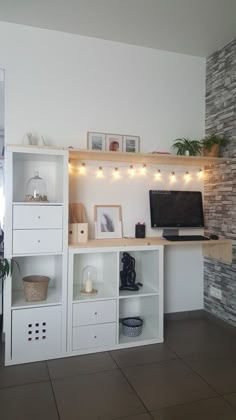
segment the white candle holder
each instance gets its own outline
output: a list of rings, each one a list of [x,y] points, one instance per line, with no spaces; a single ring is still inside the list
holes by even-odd
[[[86,295],[95,294],[97,293],[97,289],[94,288],[95,285],[97,281],[97,271],[95,267],[93,266],[87,266],[83,269],[82,274],[82,286],[81,293]]]

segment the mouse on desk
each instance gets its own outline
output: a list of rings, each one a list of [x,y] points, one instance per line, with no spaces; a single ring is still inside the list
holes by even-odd
[[[209,237],[210,240],[218,240],[219,238],[219,236],[215,234],[211,234]]]

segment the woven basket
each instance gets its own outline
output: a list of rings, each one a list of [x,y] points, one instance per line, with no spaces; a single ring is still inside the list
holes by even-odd
[[[26,301],[28,302],[41,301],[46,300],[47,297],[48,285],[50,279],[46,276],[36,275],[32,275],[23,278],[24,289],[24,293]]]

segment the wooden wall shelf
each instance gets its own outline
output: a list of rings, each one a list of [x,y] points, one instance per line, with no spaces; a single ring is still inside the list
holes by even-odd
[[[119,162],[130,163],[128,164],[137,163],[170,165],[193,166],[203,166],[214,165],[225,162],[229,161],[229,159],[223,158],[218,158],[198,156],[180,156],[169,154],[141,153],[114,152],[104,151],[95,151],[74,149],[69,151],[69,155],[70,161],[77,160],[89,160]]]
[[[82,243],[73,245],[69,245],[69,249],[84,248],[93,248],[114,247],[137,246],[157,245],[168,246],[183,246],[202,245],[202,252],[204,257],[218,260],[225,263],[232,264],[232,240],[228,239],[211,240],[207,241],[203,240],[204,241],[169,241],[160,237],[148,237],[142,239],[132,238],[110,239],[90,240],[86,243]]]

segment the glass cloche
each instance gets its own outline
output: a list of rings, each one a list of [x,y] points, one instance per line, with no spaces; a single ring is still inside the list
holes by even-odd
[[[42,202],[46,202],[48,201],[47,196],[47,189],[45,181],[39,176],[39,172],[36,171],[34,174],[34,177],[30,178],[27,183],[26,188],[26,192],[25,201]]]
[[[84,268],[82,272],[82,288],[81,293],[82,293],[86,294],[97,293],[97,290],[93,287],[96,285],[97,279],[97,271],[95,267],[89,265]]]

